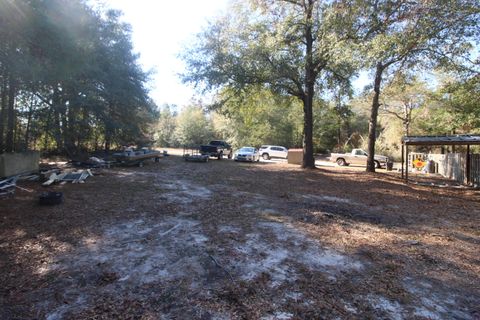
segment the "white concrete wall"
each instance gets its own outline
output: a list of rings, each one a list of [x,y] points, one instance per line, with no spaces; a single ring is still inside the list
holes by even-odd
[[[462,183],[466,182],[466,154],[460,153],[449,153],[447,154],[429,154],[428,156],[429,160],[432,160],[438,163],[438,173],[445,177],[456,181]]]
[[[39,164],[40,156],[39,152],[31,151],[26,152],[18,153],[8,153],[0,154],[0,177],[7,177],[16,175],[24,173],[34,172],[39,170]]]

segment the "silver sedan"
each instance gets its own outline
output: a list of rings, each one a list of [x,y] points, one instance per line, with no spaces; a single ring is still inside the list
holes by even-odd
[[[259,161],[260,157],[259,153],[257,148],[252,147],[243,147],[241,148],[235,152],[234,156],[234,160],[237,161],[250,161],[252,162]]]

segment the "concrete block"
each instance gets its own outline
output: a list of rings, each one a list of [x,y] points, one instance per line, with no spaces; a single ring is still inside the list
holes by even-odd
[[[0,154],[0,177],[7,177],[16,175],[26,173],[34,172],[39,170],[40,153],[35,151],[26,151],[28,152],[14,153],[8,153]]]
[[[294,164],[301,165],[303,161],[303,149],[289,149],[288,152],[288,163],[290,164]]]

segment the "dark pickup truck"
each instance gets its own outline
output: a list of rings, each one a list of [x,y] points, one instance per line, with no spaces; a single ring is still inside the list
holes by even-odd
[[[218,157],[216,158],[221,159],[226,155],[230,160],[232,156],[232,149],[230,145],[224,141],[218,140],[212,140],[208,145],[204,145],[200,146],[200,153],[203,155],[207,155],[210,157]]]

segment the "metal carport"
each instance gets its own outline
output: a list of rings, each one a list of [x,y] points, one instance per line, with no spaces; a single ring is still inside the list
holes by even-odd
[[[408,183],[408,152],[409,154],[408,146],[427,146],[466,145],[467,147],[466,169],[467,181],[468,185],[470,182],[470,145],[480,145],[480,135],[446,135],[444,136],[406,136],[402,137],[402,163],[401,167],[402,173],[402,179],[405,179],[406,183]],[[407,170],[404,171],[404,163],[406,160],[405,166]]]

